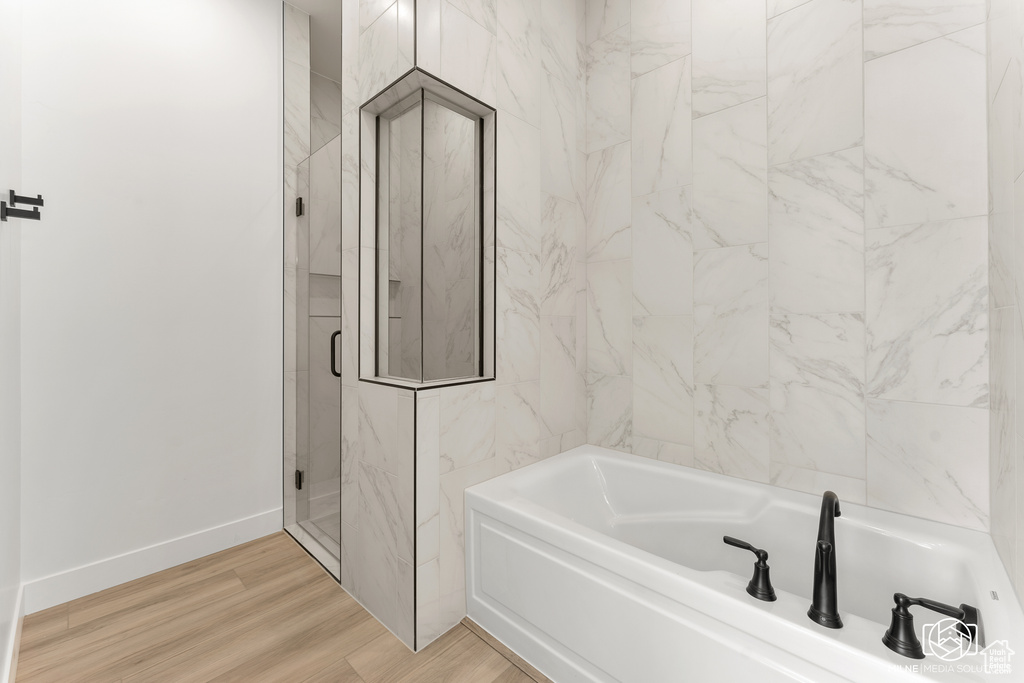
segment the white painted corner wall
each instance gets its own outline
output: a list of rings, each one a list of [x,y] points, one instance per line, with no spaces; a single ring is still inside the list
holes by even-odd
[[[21,281],[21,573],[26,614],[281,529],[282,359],[282,8],[280,0],[168,0],[164,2],[33,0],[23,8],[22,191],[45,196],[42,222],[22,226]]]
[[[21,596],[21,476],[20,345],[20,239],[22,228],[17,221],[0,223],[0,649],[0,683],[6,683],[12,667],[19,628],[23,611]],[[0,26],[4,27],[4,38],[0,42],[0,192],[20,188],[22,171],[21,148],[21,0],[0,0]]]

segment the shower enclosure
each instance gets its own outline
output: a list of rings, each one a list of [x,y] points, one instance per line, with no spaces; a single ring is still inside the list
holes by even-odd
[[[285,237],[284,285],[285,289],[285,430],[285,528],[340,580],[341,508],[341,369],[341,85],[311,69],[309,15],[285,3],[284,7]]]

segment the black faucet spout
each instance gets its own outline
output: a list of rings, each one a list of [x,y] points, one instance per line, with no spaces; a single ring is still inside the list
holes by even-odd
[[[833,491],[827,491],[823,494],[814,561],[814,580],[812,590],[812,604],[807,614],[811,620],[825,627],[839,629],[843,624],[838,612],[837,596],[836,547],[834,518],[842,516],[838,497]]]

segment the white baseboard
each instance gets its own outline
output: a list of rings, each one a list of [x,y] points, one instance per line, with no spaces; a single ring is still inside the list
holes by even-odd
[[[3,658],[0,662],[0,683],[15,683],[22,628],[25,613],[24,606],[24,586],[19,586],[13,617],[13,622],[16,626],[11,631],[8,642],[4,644]]]
[[[23,612],[29,614],[229,548],[282,530],[282,509],[278,508],[263,513],[79,567],[26,583],[24,587]]]

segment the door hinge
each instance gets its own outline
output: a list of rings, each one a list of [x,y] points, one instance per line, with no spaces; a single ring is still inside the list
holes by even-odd
[[[296,217],[300,217],[304,215],[304,205],[302,197],[297,197],[295,209],[296,213]]]
[[[300,470],[295,470],[295,487],[297,490],[301,490],[303,485],[303,477],[304,473]]]

